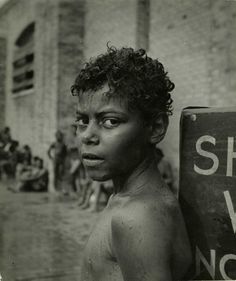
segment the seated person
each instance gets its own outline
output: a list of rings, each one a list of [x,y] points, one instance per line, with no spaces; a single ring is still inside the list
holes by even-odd
[[[31,170],[32,166],[31,167],[32,154],[31,149],[28,145],[24,145],[19,151],[19,156],[18,163],[16,169],[16,178],[19,178],[19,176],[22,172],[26,171]]]
[[[14,178],[15,176],[16,168],[19,161],[19,151],[18,146],[19,148],[19,142],[14,140],[11,140],[11,142],[7,143],[4,147],[2,151],[1,159],[0,164],[0,175],[4,173],[7,177],[11,177]]]
[[[11,136],[11,132],[9,127],[5,127],[0,133],[0,147],[4,147],[7,143],[10,143],[12,139]]]
[[[45,191],[47,190],[48,182],[48,172],[43,166],[43,160],[39,157],[35,156],[34,158],[33,156],[33,164],[30,166],[25,166],[25,169],[22,169],[18,175],[16,187],[14,188],[8,188],[15,192],[22,191]]]
[[[34,159],[34,166],[33,166],[30,178],[28,180],[29,185],[33,191],[47,191],[48,183],[48,171],[44,168],[43,159],[42,159],[39,157],[35,156]]]

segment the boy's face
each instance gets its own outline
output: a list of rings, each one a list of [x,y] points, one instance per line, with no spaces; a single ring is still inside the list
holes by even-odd
[[[79,98],[79,102],[77,116],[78,131],[79,149],[80,155],[89,174],[94,180],[104,180],[127,174],[130,172],[146,157],[149,146],[149,130],[145,125],[138,112],[129,112],[126,102],[117,97],[108,99],[103,93],[107,91],[109,87],[105,86],[96,92],[82,94]]]

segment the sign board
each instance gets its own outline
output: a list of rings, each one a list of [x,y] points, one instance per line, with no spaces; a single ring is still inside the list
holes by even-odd
[[[223,108],[219,109],[201,108],[191,108],[183,110],[181,118],[180,161],[180,193],[179,198],[189,236],[193,254],[193,263],[186,280],[236,280],[236,108]]]

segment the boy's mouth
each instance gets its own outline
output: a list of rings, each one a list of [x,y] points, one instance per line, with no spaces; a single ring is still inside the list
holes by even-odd
[[[83,162],[85,166],[96,166],[100,164],[104,161],[104,159],[94,154],[88,153],[83,153],[82,156]]]

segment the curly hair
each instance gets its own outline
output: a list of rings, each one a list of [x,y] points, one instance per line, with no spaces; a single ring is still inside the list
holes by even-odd
[[[82,93],[89,91],[95,91],[101,88],[107,83],[110,90],[105,94],[109,97],[117,95],[127,98],[129,108],[137,109],[148,118],[161,112],[171,116],[172,112],[172,99],[170,93],[175,87],[167,75],[162,64],[157,59],[153,59],[147,56],[146,51],[142,49],[136,51],[132,48],[124,48],[118,49],[108,46],[107,52],[89,61],[80,72],[71,88],[72,95],[79,95]]]

